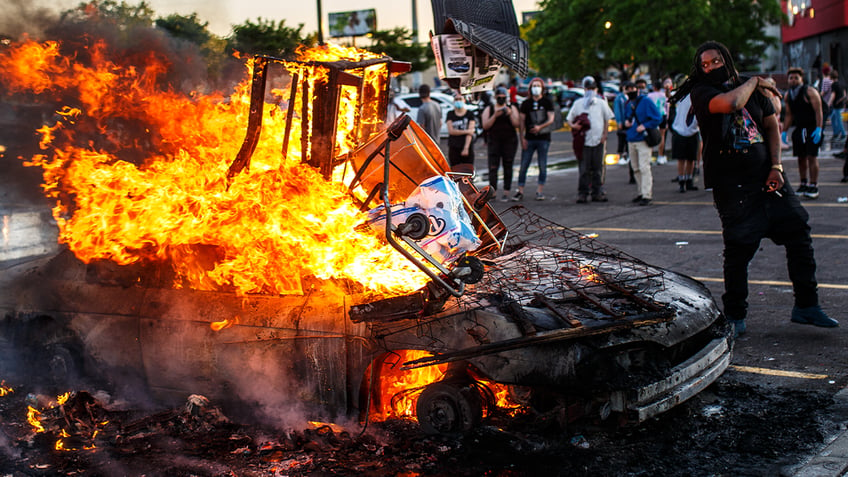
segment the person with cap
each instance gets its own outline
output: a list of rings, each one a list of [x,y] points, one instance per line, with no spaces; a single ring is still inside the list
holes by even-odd
[[[516,105],[510,103],[508,99],[508,90],[504,87],[498,87],[495,91],[495,104],[488,105],[483,111],[481,119],[487,142],[489,178],[489,183],[493,190],[497,191],[498,175],[499,167],[503,164],[503,193],[500,201],[508,201],[512,183],[513,165],[516,152],[518,148],[518,136],[516,130],[519,126],[520,114]]]
[[[615,116],[603,96],[597,95],[597,83],[592,76],[585,76],[582,81],[582,85],[585,91],[584,98],[576,100],[570,109],[566,119],[573,130],[575,152],[577,152],[577,135],[583,135],[583,141],[582,154],[577,154],[579,175],[577,203],[587,203],[590,192],[593,202],[606,202],[607,198],[603,188],[605,168],[604,160],[609,121]]]
[[[519,125],[521,138],[522,155],[518,181],[518,192],[513,196],[512,201],[519,201],[523,199],[527,173],[535,151],[537,154],[539,173],[535,200],[546,200],[542,190],[546,181],[547,156],[551,141],[551,133],[554,122],[554,104],[545,94],[545,85],[541,78],[536,77],[531,80],[529,87],[530,96],[522,102],[519,109],[520,115]]]

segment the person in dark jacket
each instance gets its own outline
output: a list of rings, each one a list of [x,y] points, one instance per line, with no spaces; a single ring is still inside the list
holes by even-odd
[[[792,322],[823,327],[837,327],[838,322],[826,315],[819,304],[815,274],[816,268],[807,213],[785,178],[781,157],[779,124],[769,95],[780,95],[779,91],[763,77],[740,78],[727,48],[719,42],[707,42],[698,47],[689,77],[671,99],[675,103],[690,93],[704,142],[703,154],[705,187],[713,189],[713,199],[721,220],[724,245],[724,274],[725,292],[722,297],[725,315],[733,326],[736,336],[746,331],[748,283],[748,265],[765,237],[785,247],[790,279],[793,285],[795,303],[791,315]]]

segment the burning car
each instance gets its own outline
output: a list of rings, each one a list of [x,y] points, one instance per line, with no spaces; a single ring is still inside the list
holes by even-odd
[[[351,415],[360,422],[414,417],[429,434],[468,431],[497,410],[564,408],[570,419],[588,415],[640,423],[689,398],[716,380],[729,363],[731,348],[724,322],[707,288],[690,278],[649,264],[517,206],[499,215],[487,203],[489,191],[477,189],[469,175],[452,172],[437,145],[408,116],[384,126],[390,76],[409,67],[391,58],[329,48],[295,62],[260,55],[253,59],[250,87],[225,105],[194,101],[205,115],[230,107],[222,117],[247,120],[245,140],[236,148],[224,140],[211,146],[218,155],[204,162],[183,150],[138,166],[82,148],[56,150],[53,156],[32,161],[45,170],[45,191],[58,202],[54,212],[66,248],[57,255],[23,263],[3,275],[1,339],[21,349],[21,359],[56,382],[75,383],[82,377],[98,377],[113,383],[139,383],[163,397],[202,394],[224,401],[261,404],[266,409],[290,409],[325,420]],[[274,69],[288,79],[282,108],[269,101],[267,88]],[[308,196],[292,210],[291,196],[315,190]],[[309,263],[302,255],[319,252],[328,250]],[[193,193],[172,187],[190,182]],[[183,161],[200,164],[189,174]]]

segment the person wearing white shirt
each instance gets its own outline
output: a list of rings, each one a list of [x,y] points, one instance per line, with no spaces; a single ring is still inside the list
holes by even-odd
[[[584,135],[582,154],[578,158],[579,179],[578,184],[578,203],[586,203],[591,192],[592,201],[606,202],[607,198],[603,188],[605,176],[605,166],[604,159],[609,121],[614,118],[614,114],[603,96],[597,94],[597,84],[593,76],[585,76],[582,81],[585,92],[584,97],[575,101],[566,118],[574,134]],[[585,119],[588,119],[588,130],[585,124]],[[582,114],[587,114],[584,118],[578,119]]]

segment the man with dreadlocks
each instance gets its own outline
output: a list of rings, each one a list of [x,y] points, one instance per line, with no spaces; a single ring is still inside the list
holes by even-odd
[[[790,278],[793,284],[795,303],[791,316],[792,322],[823,327],[836,327],[839,323],[826,315],[819,305],[815,275],[816,268],[807,214],[791,187],[786,183],[780,156],[780,128],[769,95],[781,95],[764,77],[740,78],[727,48],[719,42],[707,42],[698,47],[689,77],[673,96],[672,101],[677,102],[691,92],[691,99],[704,140],[703,166],[705,187],[713,189],[714,203],[722,223],[724,247],[724,272],[725,292],[722,297],[725,315],[733,326],[736,337],[746,329],[748,284],[747,269],[763,238],[769,238],[775,243],[785,247]]]

